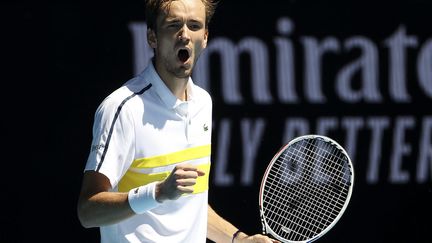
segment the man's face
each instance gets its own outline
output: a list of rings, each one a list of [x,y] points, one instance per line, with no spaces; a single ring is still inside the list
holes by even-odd
[[[201,0],[177,0],[172,2],[167,12],[162,13],[158,16],[156,24],[156,31],[149,31],[148,33],[150,46],[155,49],[155,56],[156,68],[163,78],[170,78],[173,76],[177,78],[188,78],[191,74],[194,66],[200,54],[207,44],[208,32],[205,26],[206,15],[205,14],[205,7]]]

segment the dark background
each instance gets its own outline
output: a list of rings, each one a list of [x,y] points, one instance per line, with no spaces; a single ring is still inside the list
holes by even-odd
[[[3,226],[0,232],[0,242],[99,242],[99,229],[84,229],[79,223],[76,213],[76,204],[91,138],[91,129],[94,111],[105,96],[133,76],[133,48],[128,23],[135,21],[144,21],[144,1],[30,1],[1,1],[2,77],[3,170],[2,177]],[[403,24],[409,34],[417,36],[420,46],[431,38],[432,5],[431,1],[359,1],[355,0],[345,1],[234,1],[222,0],[210,26],[210,40],[222,35],[236,42],[248,35],[258,37],[271,46],[275,31],[276,19],[287,15],[295,24],[295,31],[290,37],[298,48],[300,36],[312,36],[319,39],[330,35],[341,40],[357,35],[366,36],[379,45]],[[402,115],[414,117],[419,125],[422,118],[431,115],[431,98],[419,92],[415,72],[416,51],[410,50],[408,54],[407,68],[410,91],[414,93],[412,103],[399,105],[388,99],[377,105],[361,103],[354,106],[333,99],[322,105],[301,104],[287,105],[276,102],[272,105],[255,104],[249,94],[245,95],[246,105],[232,105],[224,103],[218,84],[213,82],[210,91],[214,99],[215,135],[221,119],[228,118],[236,125],[243,117],[254,118],[261,117],[273,125],[266,132],[259,155],[253,185],[243,186],[238,182],[241,173],[239,135],[234,130],[232,137],[229,171],[235,176],[235,184],[229,187],[211,184],[209,201],[219,213],[247,233],[261,233],[258,208],[258,191],[261,175],[273,154],[281,145],[280,127],[284,119],[293,116],[302,116],[312,122],[319,116],[340,116],[347,115],[366,117],[371,114],[394,118]],[[363,148],[368,145],[368,134],[362,133],[358,142],[360,147],[355,158],[356,179],[354,192],[347,210],[338,224],[318,242],[432,242],[429,232],[432,226],[431,219],[432,171],[424,184],[416,182],[413,174],[407,183],[393,184],[388,181],[390,132],[386,133],[379,181],[372,185],[365,180],[366,162]],[[334,58],[323,71],[323,79],[330,80],[336,67],[347,61]],[[380,79],[385,80],[387,63],[385,50],[380,49]],[[406,165],[409,171],[415,171],[415,155]],[[249,89],[247,76],[241,80],[245,89]],[[343,141],[343,132],[335,132],[334,137]],[[411,133],[410,137],[419,137],[419,129]],[[296,59],[300,71],[301,60]],[[418,150],[413,142],[413,153]],[[218,137],[214,136],[216,146]]]

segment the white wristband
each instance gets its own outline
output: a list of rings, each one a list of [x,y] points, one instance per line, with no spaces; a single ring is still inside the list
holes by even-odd
[[[128,193],[128,198],[129,204],[132,210],[137,214],[141,214],[158,206],[160,203],[156,200],[155,195],[155,187],[157,182],[155,182],[135,188],[131,189]]]

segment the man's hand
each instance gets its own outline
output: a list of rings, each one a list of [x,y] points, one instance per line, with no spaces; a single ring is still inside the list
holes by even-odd
[[[205,175],[205,172],[197,169],[197,167],[189,164],[182,164],[176,166],[171,173],[165,180],[161,182],[156,185],[156,200],[160,202],[167,200],[175,200],[179,198],[182,194],[187,193],[193,193],[194,187],[193,187],[196,183],[197,177]]]

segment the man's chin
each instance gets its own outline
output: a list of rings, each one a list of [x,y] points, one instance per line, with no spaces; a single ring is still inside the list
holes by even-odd
[[[190,76],[192,72],[193,66],[193,65],[189,63],[185,63],[183,64],[178,67],[178,71],[177,72],[179,75]]]
[[[190,70],[192,70],[193,66],[192,62],[189,60],[188,61],[181,63],[180,66],[181,69]]]
[[[182,66],[182,67],[179,68],[176,72],[176,76],[179,78],[188,78],[190,77],[192,73],[192,69],[190,68],[186,68]]]

